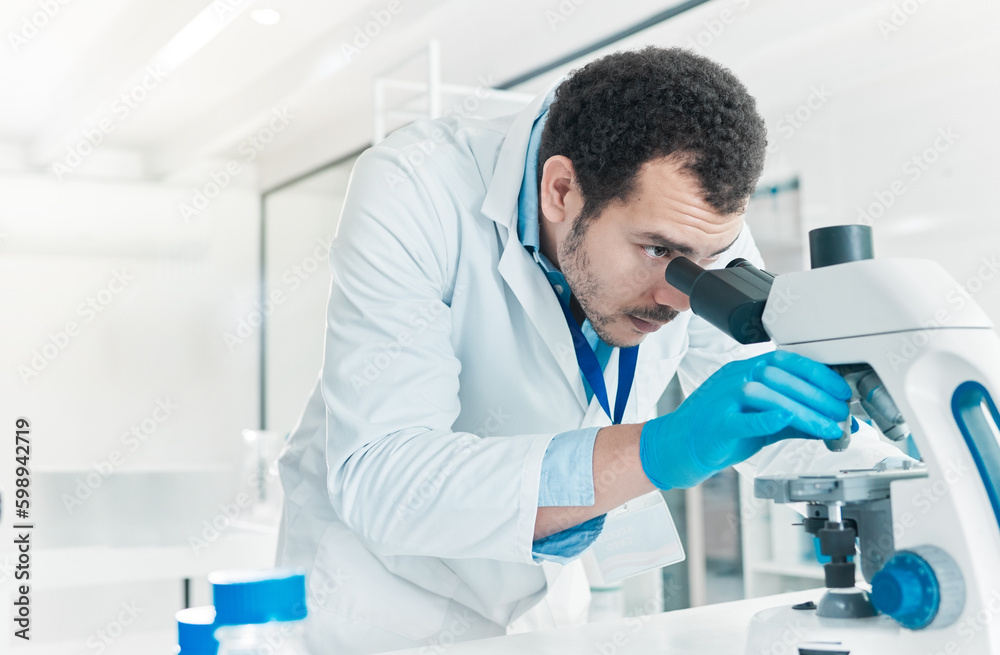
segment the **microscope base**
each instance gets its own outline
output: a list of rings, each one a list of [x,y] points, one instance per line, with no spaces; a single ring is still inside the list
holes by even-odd
[[[906,654],[986,653],[985,634],[969,630],[961,635],[952,629],[910,631],[884,615],[857,619],[835,619],[818,617],[815,610],[796,610],[786,605],[758,612],[752,619],[748,629],[745,655],[819,655],[879,655]]]

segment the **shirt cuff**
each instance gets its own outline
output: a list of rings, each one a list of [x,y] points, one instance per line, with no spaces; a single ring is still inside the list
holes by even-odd
[[[533,542],[532,554],[535,561],[550,561],[562,564],[568,563],[584,552],[599,536],[603,528],[605,520],[605,515],[601,515],[578,525]]]
[[[594,446],[599,427],[593,427],[573,430],[557,434],[550,442],[543,457],[539,488],[538,507],[569,506],[589,506],[594,504],[595,498],[593,479],[593,456]]]

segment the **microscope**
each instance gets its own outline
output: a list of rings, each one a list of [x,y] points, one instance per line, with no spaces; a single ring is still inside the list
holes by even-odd
[[[667,266],[666,281],[690,296],[692,311],[743,344],[773,340],[779,349],[795,352],[823,363],[842,374],[854,392],[850,414],[871,423],[890,440],[912,442],[921,458],[867,470],[844,470],[826,475],[761,476],[754,481],[755,496],[779,503],[804,503],[803,529],[817,537],[823,554],[826,591],[816,601],[764,610],[751,619],[745,655],[885,655],[889,653],[943,655],[1000,653],[1000,416],[993,396],[1000,393],[1000,341],[991,322],[964,288],[935,262],[915,259],[874,259],[870,226],[844,225],[810,231],[811,270],[774,276],[739,258],[721,270],[706,270],[680,257]],[[842,439],[825,442],[835,452],[849,446],[852,418],[847,419]],[[859,553],[863,582],[857,582],[855,558]]]

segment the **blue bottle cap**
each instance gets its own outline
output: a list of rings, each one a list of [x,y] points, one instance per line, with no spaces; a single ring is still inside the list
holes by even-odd
[[[268,569],[264,570],[243,570],[214,572],[207,577],[213,588],[213,596],[216,613],[215,626],[258,624],[274,621],[291,621],[303,619],[307,616],[304,570],[296,569]]]
[[[213,606],[205,606],[185,609],[176,613],[176,618],[178,625],[178,655],[216,655],[219,645],[214,636],[215,627],[214,622],[216,612]]]

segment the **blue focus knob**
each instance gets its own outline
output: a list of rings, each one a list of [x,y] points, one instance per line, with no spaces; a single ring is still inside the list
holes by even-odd
[[[938,627],[950,625],[958,618],[964,605],[965,589],[961,571],[953,559],[942,549],[932,546],[921,546],[915,549],[898,551],[872,579],[871,600],[878,611],[891,617],[905,627],[916,630],[927,627],[933,623]]]
[[[936,580],[933,576],[927,577],[906,560],[901,558],[892,561],[873,577],[872,592],[873,601],[879,611],[894,618],[907,627],[918,628],[928,624],[936,613],[938,605]]]

